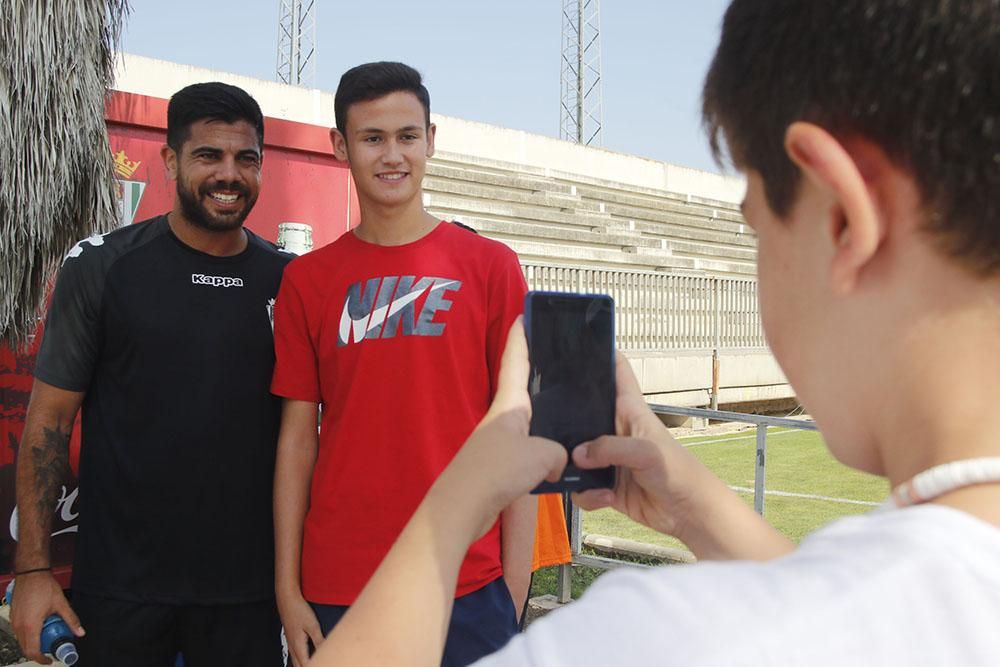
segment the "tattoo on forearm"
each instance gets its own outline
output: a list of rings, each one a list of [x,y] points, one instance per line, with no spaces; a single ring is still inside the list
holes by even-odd
[[[43,427],[42,443],[32,449],[33,471],[36,485],[38,513],[43,517],[51,514],[56,505],[60,490],[69,468],[69,450],[70,430],[63,431],[55,428]]]

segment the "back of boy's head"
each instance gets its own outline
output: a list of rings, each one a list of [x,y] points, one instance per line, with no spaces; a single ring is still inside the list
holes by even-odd
[[[335,96],[334,106],[336,127],[346,137],[347,113],[350,106],[356,103],[375,100],[395,92],[409,92],[415,95],[421,103],[425,112],[425,126],[430,127],[430,99],[429,92],[423,84],[421,74],[415,69],[403,63],[382,61],[359,65],[342,74]]]
[[[190,135],[190,128],[193,123],[203,120],[221,121],[229,124],[244,120],[255,128],[258,140],[259,148],[263,150],[264,126],[263,115],[257,102],[245,91],[238,87],[219,82],[208,82],[189,85],[175,93],[168,102],[167,121],[167,144],[176,152],[180,152],[181,147]]]
[[[787,156],[783,145],[786,128],[797,119],[815,123],[841,139],[855,137],[877,144],[893,163],[912,175],[921,194],[927,229],[939,248],[979,275],[1000,275],[1000,1],[987,0],[733,0],[725,16],[720,44],[707,77],[703,95],[703,119],[717,160],[721,162],[723,140],[735,166],[760,172],[770,208],[784,218],[794,201],[801,174]]]

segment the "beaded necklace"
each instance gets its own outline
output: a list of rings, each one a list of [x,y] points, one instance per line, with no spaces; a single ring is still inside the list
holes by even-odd
[[[882,507],[887,508],[902,508],[927,502],[951,491],[973,485],[1000,481],[1000,457],[984,457],[956,461],[935,466],[922,472],[895,488]]]

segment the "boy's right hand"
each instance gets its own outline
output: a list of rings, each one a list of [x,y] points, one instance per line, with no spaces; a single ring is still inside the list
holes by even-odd
[[[677,442],[655,414],[649,409],[627,358],[619,352],[616,357],[616,436],[603,436],[575,448],[572,453],[574,464],[583,469],[617,466],[616,482],[613,489],[594,489],[574,494],[573,501],[584,510],[612,507],[636,521],[664,534],[678,535],[682,530],[690,504],[691,479],[706,473],[711,474],[700,462]]]
[[[61,587],[50,571],[41,571],[17,577],[11,603],[11,623],[17,640],[26,658],[41,664],[51,664],[51,659],[40,652],[40,636],[43,623],[50,614],[58,614],[77,637],[84,636],[84,631],[76,614],[71,607],[64,595]]]
[[[299,592],[298,594],[279,595],[277,601],[279,612],[287,643],[292,667],[305,667],[310,657],[309,643],[311,640],[314,650],[318,648],[324,638],[317,618],[312,608]]]

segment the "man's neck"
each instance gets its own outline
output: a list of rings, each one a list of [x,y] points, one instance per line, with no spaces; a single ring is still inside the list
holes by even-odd
[[[377,245],[396,246],[411,243],[427,235],[436,227],[440,220],[425,210],[420,199],[415,197],[414,201],[403,207],[384,207],[371,202],[361,202],[361,222],[353,232],[360,240]]]
[[[212,231],[204,229],[193,224],[179,211],[175,209],[168,214],[167,220],[172,232],[182,242],[190,247],[207,254],[220,257],[237,255],[247,248],[248,242],[247,232],[241,227],[224,231]]]

